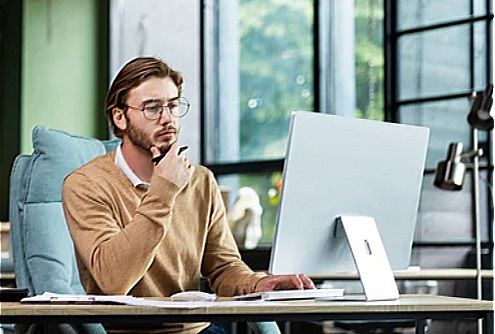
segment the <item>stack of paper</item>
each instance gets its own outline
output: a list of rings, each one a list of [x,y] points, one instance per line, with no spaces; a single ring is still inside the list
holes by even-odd
[[[153,307],[172,309],[189,309],[217,307],[229,307],[244,305],[248,305],[252,306],[257,303],[242,301],[172,301],[140,298],[123,295],[115,295],[111,296],[103,295],[66,294],[59,294],[46,292],[42,294],[32,297],[22,298],[21,303],[39,303],[62,304],[91,304],[95,303],[116,304],[121,304],[134,306]],[[265,305],[269,304],[261,300],[259,303],[258,301],[259,306]]]
[[[21,299],[21,303],[74,303],[81,304],[102,303],[106,303],[127,304],[136,298],[131,296],[123,295],[96,295],[74,294],[58,294],[49,292],[45,292],[45,293],[31,297],[28,297]]]

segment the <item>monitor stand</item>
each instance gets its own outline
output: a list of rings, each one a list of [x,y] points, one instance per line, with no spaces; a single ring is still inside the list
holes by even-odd
[[[393,273],[374,218],[367,216],[357,216],[343,215],[336,218],[337,224],[337,228],[343,228],[356,266],[365,295],[367,301],[394,300],[399,298],[399,294]]]

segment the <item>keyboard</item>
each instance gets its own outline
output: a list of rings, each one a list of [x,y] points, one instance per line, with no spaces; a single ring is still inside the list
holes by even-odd
[[[319,299],[330,298],[343,297],[344,293],[344,289],[333,289],[317,289],[295,290],[282,290],[268,291],[258,292],[247,294],[235,296],[233,300],[262,300],[269,301],[288,300],[311,299]]]

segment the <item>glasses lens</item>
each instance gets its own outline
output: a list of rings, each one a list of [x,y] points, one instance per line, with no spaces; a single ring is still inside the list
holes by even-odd
[[[177,106],[171,108],[171,112],[173,116],[177,117],[181,117],[185,116],[188,112],[190,108],[190,104],[188,100],[184,97],[180,97],[178,101],[178,105],[175,105]]]
[[[182,117],[187,114],[190,108],[190,104],[186,98],[182,97],[166,105],[157,104],[149,105],[145,106],[142,110],[146,118],[150,120],[154,120],[158,119],[161,115],[163,111],[168,112],[175,117]]]
[[[159,105],[156,105],[152,106],[146,106],[144,109],[144,114],[147,119],[151,120],[155,120],[159,118],[163,107]]]

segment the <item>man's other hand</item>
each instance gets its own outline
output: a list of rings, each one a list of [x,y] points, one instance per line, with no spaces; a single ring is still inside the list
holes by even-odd
[[[165,156],[154,168],[154,173],[164,178],[178,186],[179,188],[183,188],[188,182],[194,171],[194,166],[192,166],[184,153],[179,154],[179,148],[175,143],[170,149]],[[150,149],[152,157],[160,156],[160,152],[158,148],[153,145]]]
[[[266,291],[281,290],[292,290],[296,289],[300,290],[307,289],[314,289],[315,286],[311,279],[305,275],[301,274],[296,275],[273,275],[265,277],[260,280],[256,286],[256,292]]]

